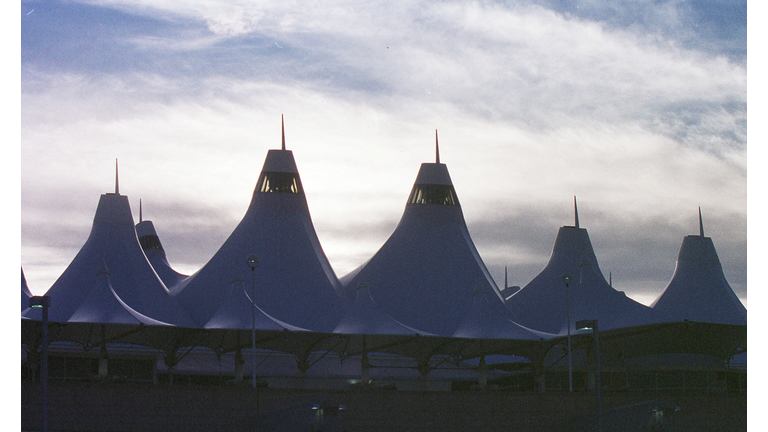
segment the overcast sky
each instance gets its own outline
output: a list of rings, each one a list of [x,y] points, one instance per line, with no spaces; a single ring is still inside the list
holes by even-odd
[[[698,207],[702,210],[705,234],[714,240],[728,282],[747,305],[747,1],[478,1],[340,1],[336,2],[205,0],[21,1],[21,264],[33,293],[44,294],[71,261],[88,236],[100,194],[114,191],[115,159],[119,160],[120,192],[129,197],[136,222],[141,198],[144,219],[153,221],[173,267],[189,275],[207,262],[244,215],[268,149],[280,147],[280,116],[284,113],[287,148],[293,150],[319,239],[339,278],[371,257],[395,229],[421,162],[434,162],[435,129],[439,132],[441,162],[448,165],[473,241],[498,284],[504,285],[504,267],[509,266],[509,284],[524,286],[546,265],[559,226],[573,225],[573,196],[578,199],[580,225],[588,230],[603,274],[612,274],[613,286],[646,305],[660,295],[671,277],[683,236],[698,233]]]

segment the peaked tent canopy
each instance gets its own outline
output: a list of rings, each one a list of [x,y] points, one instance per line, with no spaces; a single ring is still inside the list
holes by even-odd
[[[169,294],[167,288],[158,277],[145,256],[138,241],[127,196],[120,195],[116,176],[115,192],[101,195],[88,239],[70,264],[46,293],[51,297],[50,320],[57,322],[67,322],[89,296],[94,288],[101,266],[106,265],[110,270],[110,282],[115,294],[130,308],[142,315],[161,322],[186,327],[195,327],[194,323],[184,311]]]
[[[246,214],[230,236],[205,266],[173,288],[173,294],[201,326],[205,326],[216,313],[240,313],[244,310],[248,311],[247,319],[250,323],[250,309],[239,308],[228,312],[219,310],[231,290],[232,275],[238,271],[244,276],[247,292],[255,291],[256,305],[268,316],[294,327],[312,331],[331,332],[337,324],[343,312],[342,300],[339,294],[341,286],[323,251],[313,226],[303,188],[292,152],[285,149],[285,137],[283,128],[283,145],[281,150],[269,150]],[[246,261],[252,255],[256,257],[258,267],[251,268]]]
[[[177,272],[172,268],[167,259],[165,251],[154,227],[152,221],[147,220],[143,220],[141,201],[140,202],[140,221],[135,227],[139,242],[148,260],[164,284],[169,288],[177,284],[188,276]]]
[[[656,323],[662,320],[659,313],[629,298],[625,294],[614,289],[605,279],[599,267],[587,230],[579,226],[576,202],[574,197],[575,226],[564,226],[559,229],[550,259],[542,271],[531,281],[507,300],[507,305],[513,313],[516,322],[529,328],[549,333],[562,334],[567,333],[567,319],[569,314],[571,331],[575,331],[575,321],[585,319],[597,319],[602,330]],[[567,289],[563,278],[567,274],[572,278]]]
[[[653,309],[669,315],[672,319],[721,324],[747,325],[747,310],[735,294],[725,278],[719,258],[711,238],[704,235],[703,224],[699,209],[699,235],[691,235],[684,237],[679,253],[674,274],[664,291],[652,305]]]
[[[352,300],[358,286],[368,286],[372,301],[387,315],[402,324],[420,331],[440,336],[452,336],[472,307],[474,292],[479,289],[494,292],[495,301],[503,302],[499,291],[471,240],[456,193],[445,164],[440,163],[436,144],[436,163],[422,163],[399,224],[386,242],[368,262],[344,278],[346,295]]]

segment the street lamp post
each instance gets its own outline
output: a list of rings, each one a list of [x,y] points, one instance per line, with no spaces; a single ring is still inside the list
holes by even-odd
[[[259,263],[258,258],[254,255],[249,255],[247,258],[247,263],[251,270],[252,288],[251,299],[252,305],[251,309],[252,315],[252,344],[253,358],[252,381],[252,387],[256,389],[256,347],[255,324],[255,311],[256,307],[255,302],[255,284],[254,280],[255,276],[255,269]]]
[[[562,279],[565,285],[566,289],[566,309],[567,331],[567,354],[568,368],[569,388],[569,392],[573,392],[572,373],[571,341],[570,318],[569,293],[569,286],[572,281],[572,278],[570,274],[563,274]]]
[[[598,432],[601,432],[602,420],[601,380],[600,357],[599,347],[598,322],[595,318],[591,320],[580,320],[576,322],[576,328],[579,330],[592,330],[593,334],[596,371],[595,381],[596,387],[598,423]]]
[[[47,393],[48,375],[48,312],[51,302],[50,296],[45,295],[43,296],[34,296],[29,299],[29,306],[32,308],[42,308],[42,338],[41,343],[42,347],[41,360],[41,373],[42,395],[42,432],[48,432],[48,397]]]

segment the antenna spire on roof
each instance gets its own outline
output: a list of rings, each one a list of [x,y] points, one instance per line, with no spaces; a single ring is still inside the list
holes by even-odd
[[[285,151],[286,149],[285,139],[284,122],[284,117],[281,113],[281,120],[282,138],[282,150]]]
[[[438,137],[437,128],[435,132],[436,156],[436,163],[439,164],[440,162],[439,152]]]
[[[581,227],[579,225],[579,220],[577,204],[576,196],[574,194],[574,205],[575,223],[575,227],[577,228]]]
[[[699,205],[699,218],[700,236],[703,237],[704,237],[703,222],[702,218],[701,209]]]
[[[118,195],[119,195],[119,188],[118,169],[118,160],[116,157],[115,168],[115,194]]]

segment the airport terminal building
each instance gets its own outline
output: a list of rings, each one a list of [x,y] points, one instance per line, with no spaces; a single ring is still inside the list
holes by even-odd
[[[44,321],[46,325],[48,380],[62,384],[133,385],[129,393],[140,400],[143,394],[177,388],[228,388],[241,393],[254,388],[285,395],[329,393],[340,399],[364,392],[369,395],[389,394],[405,407],[431,393],[434,401],[452,394],[480,394],[491,411],[495,394],[518,398],[528,395],[591,394],[597,389],[609,395],[681,393],[687,395],[746,394],[746,311],[726,280],[711,237],[706,237],[700,213],[699,234],[684,236],[675,271],[664,291],[650,308],[614,289],[602,272],[586,229],[581,226],[574,198],[574,225],[560,227],[549,260],[537,276],[515,292],[496,285],[472,240],[447,166],[440,162],[437,135],[435,161],[421,164],[401,217],[390,237],[370,259],[349,274],[337,278],[316,235],[299,172],[284,135],[281,148],[268,151],[247,210],[239,224],[208,262],[192,275],[180,274],[169,265],[160,237],[150,220],[134,221],[127,195],[120,194],[117,176],[114,191],[100,196],[89,236],[74,259],[46,293],[51,305],[45,309],[29,306],[32,295],[21,271],[22,394],[35,395],[40,379]],[[39,407],[22,399],[22,427],[35,428]],[[56,424],[62,427],[68,422],[60,413]],[[484,416],[502,421],[495,410]],[[137,422],[134,430],[153,429]],[[522,405],[531,403],[529,399],[515,399]],[[657,413],[667,409],[654,404]]]

